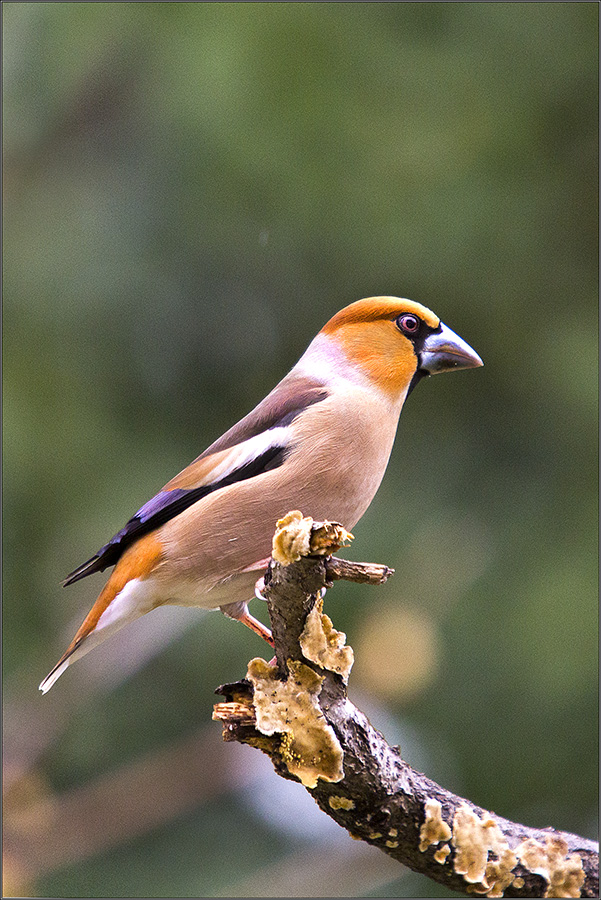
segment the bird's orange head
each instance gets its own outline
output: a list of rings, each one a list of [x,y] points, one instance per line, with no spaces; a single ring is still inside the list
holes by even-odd
[[[320,333],[334,341],[348,359],[363,375],[367,375],[383,391],[394,396],[404,395],[420,377],[445,371],[482,366],[482,360],[469,345],[442,323],[437,315],[424,306],[411,300],[387,296],[380,296],[360,300],[342,309],[327,322]]]

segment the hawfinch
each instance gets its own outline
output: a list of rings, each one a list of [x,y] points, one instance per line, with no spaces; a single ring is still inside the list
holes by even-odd
[[[408,394],[422,377],[442,372],[482,366],[481,358],[431,311],[418,303],[394,297],[371,297],[346,306],[324,325],[296,365],[256,408],[224,434],[137,511],[114,537],[65,579],[66,585],[111,566],[115,568],[67,650],[39,687],[46,693],[69,665],[126,624],[161,605],[172,604],[221,610],[270,641],[270,631],[250,615],[247,604],[254,594],[254,586],[268,562],[276,520],[296,508],[318,520],[334,520],[351,530],[368,508],[382,480],[392,448],[401,409]]]

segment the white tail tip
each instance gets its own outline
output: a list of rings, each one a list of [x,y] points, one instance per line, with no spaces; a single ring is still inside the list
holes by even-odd
[[[67,659],[53,670],[49,674],[39,685],[39,689],[43,694],[47,693],[54,684],[67,668],[71,660]]]

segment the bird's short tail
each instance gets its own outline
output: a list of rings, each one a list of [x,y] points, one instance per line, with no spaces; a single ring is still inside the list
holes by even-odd
[[[84,644],[86,639],[83,636],[78,642],[74,639],[67,650],[48,674],[39,685],[39,690],[45,694],[53,685],[63,673],[70,664],[93,648]]]
[[[46,693],[64,672],[68,666],[87,653],[133,618],[119,614],[119,607],[124,605],[119,603],[119,598],[123,591],[117,593],[112,585],[113,577],[111,576],[88,615],[80,627],[66,651],[39,686],[42,693]],[[110,621],[106,621],[110,611]]]
[[[97,600],[66,651],[39,686],[43,693],[47,692],[70,665],[125,625],[151,610],[155,606],[151,582],[149,576],[160,557],[160,549],[152,539],[152,534],[138,540],[136,545],[127,550],[113,571]]]

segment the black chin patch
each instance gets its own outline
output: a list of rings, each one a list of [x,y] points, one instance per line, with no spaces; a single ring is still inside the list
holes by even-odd
[[[419,366],[410,382],[406,397],[408,397],[419,382],[423,379],[429,376],[429,374],[426,370],[422,369]]]

